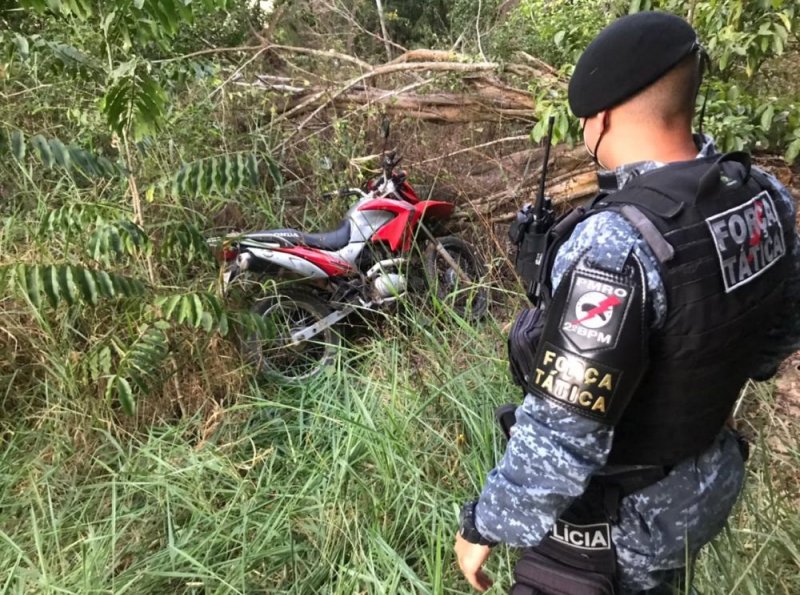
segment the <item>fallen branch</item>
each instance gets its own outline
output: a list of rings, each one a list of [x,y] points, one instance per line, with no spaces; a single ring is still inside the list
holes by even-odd
[[[165,59],[153,60],[152,63],[159,64],[168,63],[206,55],[225,53],[258,51],[264,48],[264,45],[256,45],[252,46],[243,46],[216,48],[210,48],[193,52],[179,56]]]
[[[470,77],[465,81],[472,93],[437,93],[419,94],[411,91],[428,83],[431,79],[416,82],[396,90],[367,87],[345,91],[341,88],[332,93],[327,89],[317,86],[310,86],[289,78],[260,75],[254,83],[238,83],[283,93],[288,97],[283,112],[276,118],[276,122],[314,110],[299,126],[301,128],[327,105],[343,108],[368,105],[381,105],[385,112],[407,116],[422,120],[457,123],[497,120],[501,117],[535,121],[535,105],[533,96],[526,92],[514,89],[491,77]]]
[[[505,84],[501,81],[494,77],[473,75],[465,77],[464,82],[466,86],[474,89],[484,98],[494,100],[500,103],[510,103],[519,106],[526,106],[532,110],[535,108],[535,99],[531,93],[510,86]]]
[[[432,82],[432,78],[412,83],[400,89],[392,91],[387,91],[385,95],[380,97],[387,98],[401,94]],[[330,123],[309,134],[302,141],[306,141],[321,134],[335,125]],[[367,103],[348,113],[344,117],[350,117],[355,115],[371,106]],[[287,147],[296,147],[299,141],[287,146],[288,138],[277,145],[276,150],[280,149],[282,150]]]
[[[563,80],[561,73],[552,66],[538,58],[535,57],[523,51],[519,51],[515,53],[516,57],[520,58],[536,68],[542,70],[558,79]]]
[[[409,50],[387,64],[395,64],[415,62],[468,62],[466,57],[454,51],[423,49]]]
[[[506,137],[470,147],[452,152],[445,155],[435,157],[418,162],[410,164],[412,166],[416,166],[423,165],[452,157],[469,152],[506,142],[521,141],[529,140],[530,135],[518,135],[516,136]]]
[[[513,190],[507,188],[477,196],[468,191],[464,192],[468,199],[471,207],[469,211],[460,211],[455,216],[461,220],[468,220],[476,216],[486,217],[493,223],[509,222],[513,218],[519,207],[533,196],[538,185],[539,177],[538,175],[528,177]],[[546,193],[553,201],[554,205],[569,205],[575,201],[593,195],[597,190],[596,172],[593,165],[575,165],[580,150],[564,150],[564,163],[559,168],[557,162],[551,165],[559,175],[549,181],[546,188]],[[473,186],[483,186],[488,190],[492,187],[482,182],[486,175],[469,180]],[[508,155],[499,159],[505,169],[510,169],[507,163]],[[503,214],[497,215],[498,211]]]
[[[370,64],[356,57],[330,50],[322,50],[310,48],[272,44],[271,44],[266,49],[278,52],[282,52],[311,55],[329,60],[333,59],[351,63],[366,71],[371,71],[375,68]]]
[[[487,102],[479,95],[433,94],[420,95],[413,93],[394,95],[376,89],[359,89],[342,95],[332,100],[333,105],[341,107],[351,107],[355,105],[381,105],[386,113],[406,116],[418,119],[443,123],[462,123],[497,120],[501,117],[534,121],[535,113],[531,107],[524,105],[516,105],[510,102],[503,104]],[[324,103],[317,108],[303,121],[304,125],[326,105]]]
[[[343,94],[352,89],[359,84],[378,76],[401,72],[424,71],[474,72],[495,70],[500,66],[496,63],[481,63],[471,64],[453,63],[424,62],[414,63],[388,64],[349,80],[333,92],[327,90],[319,91],[276,119],[276,123],[289,118],[311,104],[318,102],[328,95],[327,100],[323,101],[297,128],[302,129],[313,117],[327,105]]]

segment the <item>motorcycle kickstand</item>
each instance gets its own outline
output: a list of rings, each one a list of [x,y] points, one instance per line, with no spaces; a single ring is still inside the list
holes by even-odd
[[[314,324],[292,334],[290,343],[286,347],[294,347],[298,345],[303,341],[307,341],[338,322],[343,319],[356,310],[355,306],[348,305],[340,310],[335,310]],[[373,302],[368,302],[362,306],[369,308]]]

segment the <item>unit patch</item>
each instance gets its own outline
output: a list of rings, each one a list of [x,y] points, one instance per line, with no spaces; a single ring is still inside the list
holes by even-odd
[[[547,343],[538,351],[535,370],[529,383],[544,395],[577,409],[584,415],[601,419],[605,418],[621,375],[620,371],[610,367],[573,354]]]
[[[608,524],[576,525],[559,519],[556,522],[549,536],[552,539],[569,546],[589,550],[609,550],[611,545],[610,528]]]
[[[613,348],[616,344],[632,287],[621,284],[597,280],[577,272],[573,276],[566,307],[561,320],[561,331],[581,351]]]
[[[763,191],[748,202],[707,219],[706,222],[713,237],[718,255],[723,280],[726,292],[730,292],[756,278],[778,261],[786,252],[782,226],[772,199],[767,191]]]

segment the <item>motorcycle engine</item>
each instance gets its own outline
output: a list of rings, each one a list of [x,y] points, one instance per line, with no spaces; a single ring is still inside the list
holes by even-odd
[[[406,291],[406,279],[404,275],[393,273],[382,273],[374,279],[373,284],[374,295],[379,299],[397,298]]]

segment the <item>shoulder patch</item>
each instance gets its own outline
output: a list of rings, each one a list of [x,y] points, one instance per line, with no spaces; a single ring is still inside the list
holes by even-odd
[[[606,364],[600,363],[567,351],[546,342],[539,350],[531,384],[545,395],[580,413],[585,416],[603,421],[606,417],[621,377],[621,371]]]
[[[572,282],[567,299],[567,304],[563,311],[560,326],[561,331],[567,340],[581,351],[612,349],[616,346],[619,334],[632,291],[632,286],[598,279],[585,275],[578,271],[572,277]]]
[[[713,238],[719,260],[721,273],[726,292],[729,293],[755,279],[778,261],[786,252],[783,228],[773,201],[766,189],[743,204],[708,218],[705,220]]]
[[[532,394],[556,401],[574,414],[593,419],[607,425],[615,425],[631,399],[649,363],[648,330],[645,317],[646,299],[643,267],[635,255],[624,275],[613,275],[590,269],[573,269],[569,275],[569,282],[562,282],[545,311],[546,323],[531,368],[524,377],[524,388]]]

